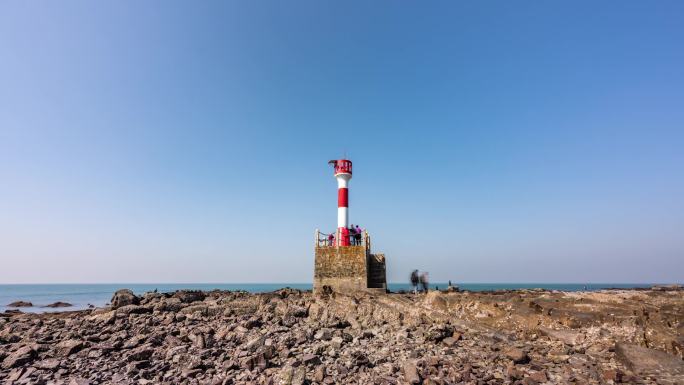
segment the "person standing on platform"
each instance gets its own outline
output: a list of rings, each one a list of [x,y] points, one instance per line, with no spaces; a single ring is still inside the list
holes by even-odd
[[[355,245],[355,231],[354,226],[352,223],[348,229],[350,243],[351,245]]]

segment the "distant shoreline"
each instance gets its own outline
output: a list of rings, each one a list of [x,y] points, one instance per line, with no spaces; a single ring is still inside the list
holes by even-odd
[[[156,290],[160,292],[173,292],[179,290],[199,290],[208,291],[212,290],[245,291],[252,293],[270,292],[287,287],[300,290],[311,290],[312,284],[308,283],[234,284],[216,284],[196,283],[170,284],[166,283],[146,284],[132,284],[122,283],[106,284],[0,284],[0,312],[11,310],[36,313],[81,310],[93,307],[103,307],[108,303],[116,290],[123,288],[128,288],[138,295]],[[463,291],[482,292],[506,290],[521,290],[540,289],[572,292],[583,291],[593,291],[605,289],[646,289],[659,284],[643,283],[636,284],[624,283],[580,284],[576,283],[555,284],[531,283],[462,283],[453,282]],[[387,286],[391,292],[408,291],[412,289],[408,283],[391,283]],[[31,303],[32,307],[11,307],[7,305],[19,301]],[[448,283],[439,282],[430,284],[431,289],[446,289]],[[56,302],[63,302],[73,305],[64,307],[53,308],[45,307]]]

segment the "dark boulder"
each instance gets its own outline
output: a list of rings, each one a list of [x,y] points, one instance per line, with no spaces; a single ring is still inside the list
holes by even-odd
[[[174,293],[172,297],[177,298],[183,303],[191,303],[197,301],[203,301],[207,295],[203,291],[186,290],[181,290]]]
[[[33,305],[31,302],[23,301],[16,301],[6,305],[9,307],[33,307]]]
[[[140,303],[140,299],[129,289],[120,289],[115,292],[110,302],[113,309],[117,309],[124,306],[133,305],[137,305]]]
[[[64,302],[59,301],[51,304],[45,306],[45,307],[52,308],[56,308],[69,307],[73,306],[72,304]]]

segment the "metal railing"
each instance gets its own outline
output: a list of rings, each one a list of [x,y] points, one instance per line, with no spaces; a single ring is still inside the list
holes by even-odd
[[[343,247],[342,236],[344,235],[340,234],[339,228],[335,233],[328,234],[321,232],[316,228],[315,235],[315,247]],[[364,246],[368,249],[370,249],[370,237],[367,231],[364,230],[360,238],[356,238],[354,234],[349,234],[349,246]]]

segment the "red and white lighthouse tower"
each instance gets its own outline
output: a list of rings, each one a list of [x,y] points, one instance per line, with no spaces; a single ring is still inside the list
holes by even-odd
[[[352,177],[352,161],[345,159],[341,159],[339,160],[332,160],[328,162],[334,166],[334,176],[336,177],[338,184],[338,225],[337,236],[335,241],[337,246],[350,246],[349,229],[349,197],[348,186],[349,182]]]
[[[384,253],[372,253],[370,238],[367,232],[363,231],[362,242],[358,245],[350,239],[349,218],[349,182],[352,177],[352,163],[349,159],[330,160],[329,162],[334,168],[334,175],[338,184],[338,227],[335,235],[331,234],[321,234],[317,228],[315,234],[315,246],[313,290],[315,294],[333,291],[340,292],[371,291],[378,294],[386,292],[386,265]]]

